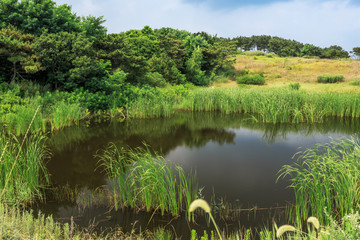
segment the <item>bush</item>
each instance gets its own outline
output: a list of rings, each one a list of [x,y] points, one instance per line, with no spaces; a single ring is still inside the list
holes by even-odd
[[[262,51],[246,51],[242,54],[249,56],[264,56],[266,53]]]
[[[317,82],[322,83],[333,83],[340,82],[344,81],[344,76],[342,75],[335,75],[325,74],[317,77]]]
[[[356,86],[360,86],[360,78],[355,78],[354,80],[350,82],[350,85]]]
[[[265,80],[264,77],[258,74],[254,74],[256,75],[247,75],[240,77],[236,78],[236,82],[239,84],[243,84],[258,85],[263,85],[265,84]]]
[[[299,90],[300,88],[300,84],[298,83],[290,83],[289,87],[291,88],[289,89],[295,90]]]
[[[249,70],[247,69],[243,69],[241,70],[236,72],[236,75],[239,76],[243,76],[249,74]]]

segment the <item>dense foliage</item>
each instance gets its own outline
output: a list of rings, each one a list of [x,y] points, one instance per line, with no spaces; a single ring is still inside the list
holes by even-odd
[[[242,36],[232,39],[237,41],[237,47],[241,49],[246,51],[253,50],[258,50],[263,51],[272,52],[282,57],[289,57],[287,56],[295,57],[312,56],[310,57],[328,58],[332,59],[339,58],[350,58],[349,53],[339,46],[334,45],[327,48],[322,48],[315,46],[311,44],[304,44],[294,40],[291,40],[278,37],[274,37],[266,35],[262,35],[258,36],[244,37]],[[353,49],[355,54],[357,49]]]

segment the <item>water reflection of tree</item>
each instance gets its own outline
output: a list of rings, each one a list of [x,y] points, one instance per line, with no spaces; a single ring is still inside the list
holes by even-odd
[[[312,124],[265,124],[252,121],[250,117],[237,114],[235,115],[229,115],[218,113],[194,113],[184,112],[170,118],[146,119],[134,119],[123,122],[113,121],[100,124],[95,124],[88,127],[82,126],[67,128],[61,131],[56,132],[50,136],[49,141],[51,148],[57,151],[61,151],[75,144],[88,144],[93,141],[100,142],[116,142],[120,144],[127,144],[135,147],[141,145],[144,141],[152,145],[153,149],[160,150],[165,153],[180,145],[185,145],[189,147],[200,147],[210,141],[216,142],[219,144],[232,143],[235,137],[234,133],[228,130],[231,128],[244,128],[252,130],[258,130],[263,132],[263,138],[266,142],[271,144],[279,140],[286,139],[289,133],[308,136],[314,133],[326,134],[330,132],[334,133],[350,135],[360,135],[360,122],[355,119],[339,119],[333,118],[325,119],[324,123]]]
[[[113,142],[120,146],[127,146],[134,147],[143,146],[144,142],[150,145],[152,149],[165,155],[180,146],[199,148],[211,142],[221,145],[234,143],[235,135],[233,129],[242,128],[262,132],[263,140],[270,144],[287,138],[288,134],[295,134],[310,135],[314,133],[326,134],[331,133],[347,135],[360,135],[360,121],[349,119],[327,119],[324,123],[318,124],[266,124],[253,122],[249,116],[233,115],[226,115],[218,113],[205,113],[181,113],[174,117],[166,119],[134,119],[123,122],[115,121],[68,128],[50,134],[48,143],[53,151],[53,159],[48,163],[49,170],[54,170],[52,180],[57,180],[59,184],[72,181],[89,187],[102,185],[103,177],[102,171],[93,172],[97,165],[97,159],[93,157],[97,150],[103,148],[109,142]]]

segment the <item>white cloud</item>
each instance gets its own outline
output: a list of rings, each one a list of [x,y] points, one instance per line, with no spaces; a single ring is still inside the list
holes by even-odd
[[[350,1],[336,0],[323,1],[317,0],[295,0],[287,2],[281,2],[260,6],[248,6],[231,9],[213,9],[205,3],[199,4],[186,3],[180,0],[151,0],[84,0],[80,1],[70,0],[57,0],[58,4],[67,3],[73,6],[73,10],[81,15],[104,15],[109,32],[120,32],[132,29],[140,29],[147,24],[153,28],[170,27],[187,30],[192,32],[203,31],[223,37],[247,36],[264,34],[293,39],[305,43],[310,43],[324,47],[332,45],[339,45],[349,50],[356,46],[360,46],[360,26],[358,19],[360,12],[360,6],[351,5]]]

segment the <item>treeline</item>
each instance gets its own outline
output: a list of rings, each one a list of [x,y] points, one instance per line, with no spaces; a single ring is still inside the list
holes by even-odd
[[[348,57],[348,53],[337,46],[323,49],[308,44],[304,45],[298,42],[277,37],[265,36],[239,37],[232,39],[221,38],[204,32],[192,33],[187,31],[169,28],[153,29],[147,26],[140,30],[131,30],[120,33],[108,34],[102,17],[89,16],[81,17],[72,12],[69,5],[58,5],[52,0],[2,0],[0,4],[0,100],[1,104],[0,111],[3,115],[16,112],[14,105],[25,105],[21,99],[33,97],[40,94],[40,103],[55,107],[59,101],[74,104],[79,104],[84,108],[92,111],[113,109],[126,107],[138,98],[146,98],[150,95],[159,95],[162,91],[155,87],[175,86],[168,91],[178,94],[194,86],[206,86],[217,76],[230,77],[236,75],[230,55],[237,52],[239,48],[246,50],[255,49],[275,53],[281,56],[315,56],[331,58]]]
[[[207,85],[213,76],[232,65],[225,59],[227,55],[237,49],[234,42],[204,33],[192,33],[171,28],[153,29],[147,26],[140,30],[130,30],[122,33],[108,34],[102,17],[79,17],[71,11],[71,7],[67,5],[58,6],[51,0],[2,0],[0,8],[0,81],[9,82],[24,78],[43,85],[48,84],[53,89],[69,91],[81,88],[94,92],[99,91],[112,92],[118,90],[123,84],[159,86],[164,86],[168,84],[183,84],[188,82],[197,85]]]
[[[268,52],[272,52],[282,57],[302,57],[307,56],[312,57],[327,58],[331,59],[340,58],[348,58],[350,57],[349,53],[341,47],[336,45],[331,46],[326,48],[322,48],[311,44],[304,44],[294,40],[291,40],[278,37],[274,37],[267,35],[254,36],[249,37],[244,37],[242,36],[234,38],[237,44],[237,47],[245,51],[254,50],[258,50]]]

